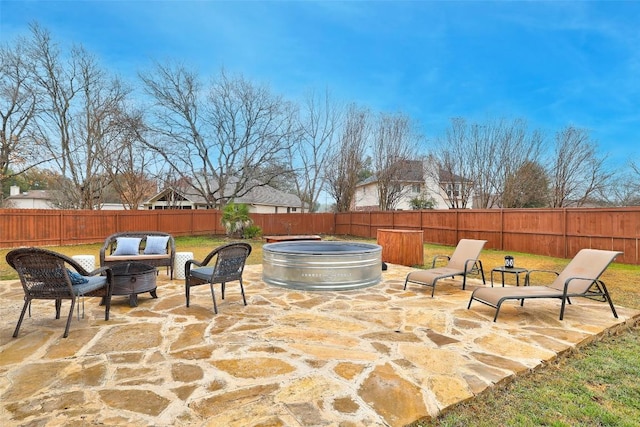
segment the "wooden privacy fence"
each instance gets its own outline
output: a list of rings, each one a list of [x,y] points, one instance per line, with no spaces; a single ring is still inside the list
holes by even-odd
[[[394,211],[390,212],[353,212],[336,214],[336,234],[344,234],[375,238],[378,229],[391,228],[395,229],[422,230],[425,242],[455,246],[460,239],[466,238],[487,240],[486,248],[535,254],[564,258],[571,258],[582,248],[614,250],[624,252],[615,261],[630,264],[640,264],[640,207],[623,208],[510,209]]]
[[[124,231],[162,231],[177,236],[210,235],[223,235],[225,231],[221,224],[221,213],[217,210],[125,210],[119,211],[23,209],[0,209],[0,248],[5,248],[29,245],[40,246],[66,245],[103,242],[106,237],[114,233]],[[316,214],[251,214],[253,221],[267,234],[335,234],[335,217],[334,213]]]
[[[571,259],[581,248],[616,250],[625,253],[615,260],[622,263],[640,265],[640,207],[624,208],[511,209],[463,210],[441,210],[333,213],[251,214],[252,218],[265,235],[322,234],[350,235],[375,239],[378,229],[422,230],[425,242],[455,246],[461,237],[488,240],[486,248],[544,255]],[[221,214],[215,210],[171,210],[115,211],[4,209],[0,209],[0,247],[63,245],[102,242],[106,236],[119,231],[137,231],[154,230],[167,232],[176,236],[225,234],[220,222]]]

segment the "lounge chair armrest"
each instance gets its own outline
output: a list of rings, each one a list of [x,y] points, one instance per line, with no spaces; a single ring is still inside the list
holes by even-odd
[[[432,268],[435,268],[436,266],[436,262],[439,260],[445,260],[445,258],[448,262],[450,260],[450,256],[446,255],[435,255],[432,262]]]
[[[567,294],[568,288],[569,285],[571,281],[576,280],[585,280],[590,281],[592,282],[590,286],[590,287],[594,284],[592,283],[596,283],[600,282],[599,280],[591,278],[579,277],[570,277],[565,280],[564,287],[564,293]]]
[[[474,267],[479,261],[479,259],[475,258],[477,259],[467,259],[465,262],[465,274],[468,272],[472,272],[474,271]]]
[[[534,270],[529,270],[526,274],[525,279],[525,283],[531,284],[531,277],[532,273],[540,273],[553,274],[557,277],[560,273],[556,271],[552,270],[538,269],[532,269]]]

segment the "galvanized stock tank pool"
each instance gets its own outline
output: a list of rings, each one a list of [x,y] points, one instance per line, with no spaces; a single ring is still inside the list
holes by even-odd
[[[297,241],[291,242],[268,243],[263,246],[263,281],[269,284],[299,290],[349,290],[372,286],[380,282],[381,278],[381,257],[382,247],[375,244],[352,242],[322,241]]]

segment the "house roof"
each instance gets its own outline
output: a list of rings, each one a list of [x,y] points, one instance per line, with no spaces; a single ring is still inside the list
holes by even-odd
[[[400,178],[396,181],[405,183],[418,182],[422,182],[425,180],[424,176],[423,161],[419,160],[402,160],[402,166],[400,169]],[[465,180],[460,176],[449,172],[443,169],[439,169],[439,178],[441,183],[454,182],[459,182]],[[377,175],[373,175],[358,183],[356,186],[357,187],[378,183]]]
[[[25,192],[7,197],[8,200],[53,200],[52,192],[48,190],[30,190]]]
[[[423,166],[422,161],[418,160],[401,160],[401,166],[399,169],[400,173],[397,182],[421,182],[424,180],[423,175]],[[373,175],[358,183],[357,186],[362,186],[370,184],[377,183],[378,179],[376,175]]]
[[[296,195],[281,191],[269,186],[258,186],[260,187],[255,187],[245,195],[236,199],[235,202],[240,203],[278,206],[301,207],[302,204],[300,198]]]
[[[402,160],[400,168],[403,180],[409,182],[423,182],[424,178],[423,162],[419,160]]]
[[[439,177],[441,182],[458,182],[465,181],[470,182],[472,181],[468,179],[464,179],[462,176],[454,174],[448,171],[441,169],[439,171]]]
[[[302,204],[300,198],[296,195],[284,192],[267,185],[253,187],[246,195],[234,199],[235,203],[240,203],[256,205],[280,206],[300,208]],[[152,203],[158,200],[164,195],[171,191],[176,192],[190,202],[196,205],[206,205],[207,201],[195,188],[191,187],[186,189],[169,188],[165,189],[148,200],[146,204]]]

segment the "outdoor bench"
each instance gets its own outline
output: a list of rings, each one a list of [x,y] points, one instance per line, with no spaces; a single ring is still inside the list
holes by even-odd
[[[321,240],[321,236],[317,235],[276,235],[272,236],[264,236],[266,243],[270,243],[296,241]]]
[[[107,237],[100,251],[100,266],[111,266],[122,263],[129,262],[139,262],[156,267],[166,266],[172,279],[173,275],[175,252],[175,241],[172,235],[163,232],[153,231],[139,231],[135,232],[121,232],[113,234]]]

